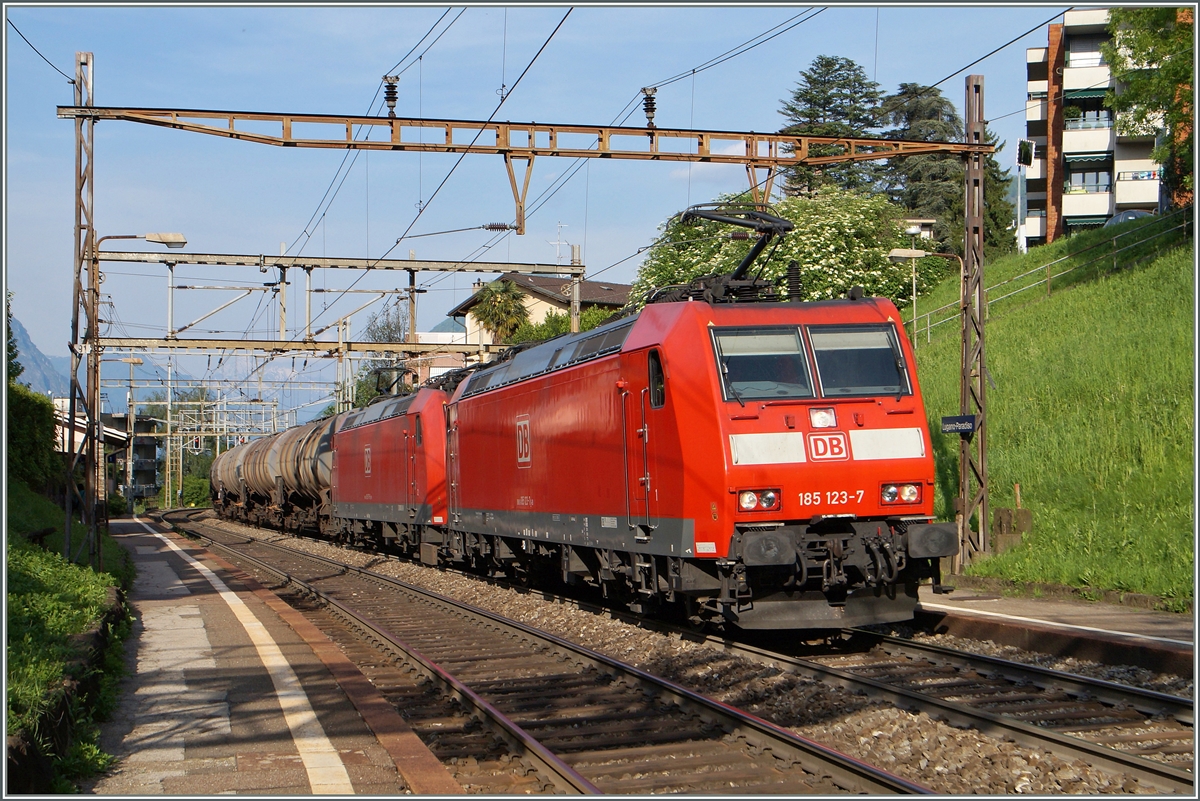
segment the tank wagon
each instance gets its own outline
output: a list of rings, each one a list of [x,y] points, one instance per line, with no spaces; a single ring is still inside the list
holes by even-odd
[[[747,267],[786,222],[755,211],[736,216],[700,213],[758,229],[761,239],[735,273],[665,290],[638,312],[595,329],[508,351],[497,363],[443,378],[437,384],[228,451],[213,463],[214,504],[222,514],[291,528],[310,527],[345,541],[398,549],[428,564],[454,564],[527,581],[591,585],[643,615],[671,608],[696,619],[723,622],[749,629],[826,629],[911,619],[921,579],[939,580],[938,559],[958,551],[956,527],[933,521],[934,463],[911,347],[887,299],[859,297],[814,303],[782,302],[764,281],[746,277]]]

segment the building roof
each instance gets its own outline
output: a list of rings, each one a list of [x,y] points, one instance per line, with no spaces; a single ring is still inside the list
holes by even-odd
[[[498,280],[511,281],[525,293],[563,308],[570,306],[570,279],[551,276],[504,273]],[[633,286],[619,283],[583,280],[580,286],[580,299],[581,307],[598,306],[610,307],[616,309],[623,307],[627,301]],[[446,316],[455,317],[466,315],[477,302],[478,291],[449,311]]]
[[[453,317],[448,317],[430,329],[430,333],[441,333],[460,334],[465,333],[466,329],[462,323]]]

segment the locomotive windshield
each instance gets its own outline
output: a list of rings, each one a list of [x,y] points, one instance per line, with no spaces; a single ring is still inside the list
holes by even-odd
[[[894,327],[889,325],[842,325],[838,326],[809,326],[808,331],[816,363],[818,377],[823,396],[899,395],[911,393],[902,353],[896,338]]]
[[[798,329],[794,328],[714,328],[714,344],[726,400],[797,398],[814,397],[806,357]]]

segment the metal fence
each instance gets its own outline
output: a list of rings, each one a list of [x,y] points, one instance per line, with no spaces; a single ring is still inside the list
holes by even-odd
[[[1149,258],[1156,258],[1164,248],[1192,234],[1192,207],[1188,206],[1130,231],[1122,232],[1088,247],[1034,268],[985,288],[985,314],[990,314],[993,305],[1039,287],[1044,287],[1048,297],[1052,292],[1053,281],[1094,265],[1112,263],[1102,271],[1110,272],[1139,263]],[[915,337],[923,329],[927,342],[931,342],[932,330],[948,323],[957,324],[960,320],[960,300],[917,315],[915,319],[911,317],[902,321]],[[1154,246],[1154,253],[1130,257],[1129,252],[1147,245]],[[1062,268],[1067,263],[1084,256],[1085,261]],[[993,297],[995,291],[1004,293]]]

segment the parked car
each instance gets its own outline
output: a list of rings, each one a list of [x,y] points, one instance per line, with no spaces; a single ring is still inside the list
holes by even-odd
[[[1119,212],[1104,223],[1104,227],[1113,226],[1136,219],[1145,217],[1156,216],[1151,212],[1140,210],[1132,209]]]

